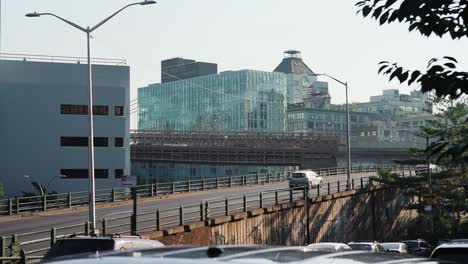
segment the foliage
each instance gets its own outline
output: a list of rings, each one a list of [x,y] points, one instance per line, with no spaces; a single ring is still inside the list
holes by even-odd
[[[459,39],[468,37],[468,0],[363,0],[356,3],[359,13],[365,17],[369,17],[379,21],[380,25],[398,22],[408,24],[408,31],[418,30],[421,35],[429,37],[433,34],[439,37],[448,35],[453,39]],[[380,63],[379,73],[390,75],[390,80],[396,78],[402,83],[406,82],[409,86],[413,83],[419,83],[423,92],[435,91],[436,97],[456,99],[468,94],[468,72],[457,70],[458,61],[452,57],[446,56],[441,59],[434,58],[429,61],[427,68],[425,72],[418,70],[407,70],[395,63],[384,61]]]
[[[4,187],[2,182],[0,182],[0,196],[3,196],[4,194]]]
[[[436,158],[436,161],[450,167],[454,167],[461,166],[463,172],[466,172],[466,165],[468,162],[468,107],[466,103],[462,102],[458,102],[446,107],[445,110],[436,115],[438,118],[429,122],[422,130],[426,135],[435,135],[436,141],[432,143],[430,147],[426,151],[430,156]]]

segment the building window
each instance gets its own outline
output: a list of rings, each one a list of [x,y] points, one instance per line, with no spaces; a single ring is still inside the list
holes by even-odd
[[[122,106],[115,106],[115,116],[123,116],[124,114],[124,107]]]
[[[66,176],[65,179],[80,178],[88,178],[88,169],[61,169],[60,172],[61,175],[65,175]]]
[[[106,137],[94,137],[94,146],[97,147],[108,147],[108,138]]]
[[[108,169],[95,169],[95,178],[108,178]]]
[[[88,145],[88,137],[61,137],[61,146],[72,147],[87,147]]]
[[[93,108],[93,114],[96,115],[108,115],[108,106],[96,105],[94,105]]]
[[[361,132],[360,135],[361,137],[365,136],[365,132]]]
[[[123,169],[115,169],[114,176],[116,179],[121,179],[123,175]]]
[[[88,113],[88,106],[86,105],[77,105],[61,104],[61,114],[80,115],[87,115]]]
[[[88,145],[88,137],[61,137],[61,146],[70,147],[87,147]],[[108,138],[104,137],[95,137],[94,140],[94,146],[97,147],[108,147]]]
[[[377,136],[377,131],[372,131],[372,136]]]
[[[61,169],[60,172],[61,175],[65,175],[64,179],[85,179],[89,178],[88,171],[88,169]],[[95,178],[108,178],[108,170],[106,169],[95,169]]]
[[[122,137],[116,137],[115,140],[114,144],[116,148],[117,147],[123,147],[124,143],[123,143],[124,141]]]

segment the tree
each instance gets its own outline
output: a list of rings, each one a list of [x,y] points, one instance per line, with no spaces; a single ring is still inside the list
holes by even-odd
[[[422,130],[427,134],[437,134],[437,141],[432,144],[426,151],[433,157],[435,157],[437,162],[441,162],[450,167],[456,167],[460,166],[463,174],[467,172],[466,165],[468,162],[468,107],[465,101],[455,103],[449,102],[449,106],[445,101],[442,111],[436,115],[438,118],[429,122]]]
[[[0,196],[3,196],[4,194],[4,187],[2,182],[0,182]]]
[[[468,0],[362,0],[356,3],[359,13],[365,17],[369,17],[378,21],[380,25],[394,23],[398,22],[408,24],[408,31],[418,30],[421,35],[429,37],[433,34],[439,37],[448,35],[453,39],[459,39],[468,37]],[[454,58],[447,56],[440,59],[434,58],[429,61],[426,71],[414,70],[407,70],[395,63],[384,61],[380,63],[379,74],[390,75],[389,80],[396,78],[401,82],[410,85],[413,83],[419,83],[423,92],[434,91],[437,97],[444,98],[456,99],[468,94],[468,72],[457,70],[458,61]]]

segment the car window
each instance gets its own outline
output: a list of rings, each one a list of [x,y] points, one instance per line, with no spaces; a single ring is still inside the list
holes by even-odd
[[[435,258],[443,260],[453,261],[457,263],[468,263],[468,248],[439,248],[432,254],[431,258]]]
[[[305,178],[306,175],[303,173],[293,173],[292,176],[292,178]]]
[[[352,249],[353,250],[358,250],[371,251],[372,249],[373,248],[369,245],[365,244],[351,244],[349,245]]]
[[[385,252],[385,250],[381,245],[377,245],[377,248],[379,252]]]
[[[424,242],[420,242],[420,246],[426,248],[430,248],[431,246]]]
[[[393,243],[389,243],[382,245],[385,249],[387,249],[398,250],[399,248],[399,244]]]
[[[418,248],[418,243],[416,242],[412,242],[412,241],[410,242],[404,242],[408,247],[410,249],[414,249]]]
[[[110,239],[68,239],[66,240],[58,240],[45,256],[44,259],[49,259],[63,256],[70,255],[85,253],[92,253],[104,251],[114,250],[114,241]]]

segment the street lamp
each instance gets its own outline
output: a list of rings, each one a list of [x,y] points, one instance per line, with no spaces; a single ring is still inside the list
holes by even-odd
[[[38,184],[41,196],[44,196],[45,193],[42,187],[42,185],[39,180],[34,177],[30,175],[24,175],[24,179],[25,178],[36,180],[34,181]]]
[[[95,206],[95,187],[94,154],[94,143],[93,120],[93,95],[92,70],[90,50],[90,34],[116,15],[128,7],[136,5],[145,5],[156,4],[155,1],[148,0],[146,1],[138,2],[127,5],[112,14],[94,26],[92,27],[82,27],[66,19],[51,13],[27,13],[26,17],[52,16],[68,24],[85,33],[87,38],[87,53],[88,75],[88,95],[89,103],[88,107],[89,119],[89,140],[88,142],[89,156],[89,222],[91,222],[91,229],[94,235],[97,233],[96,227]]]
[[[50,184],[57,178],[63,178],[61,179],[66,178],[67,178],[67,175],[63,175],[62,174],[54,176],[50,181],[49,179],[49,182],[47,184],[45,190],[46,188],[46,192],[48,189]]]
[[[50,180],[48,182],[45,188],[45,192],[44,189],[42,186],[42,185],[38,179],[30,175],[24,175],[24,178],[32,179],[36,181],[39,186],[39,191],[40,189],[41,196],[43,196],[45,195],[47,190],[48,190],[49,185],[57,178],[65,178],[68,176],[64,175],[59,175],[55,176]]]
[[[350,115],[349,111],[348,94],[348,82],[345,82],[325,73],[320,73],[322,74],[314,74],[314,76],[325,76],[345,86],[346,96],[346,134],[347,156],[347,188],[349,191],[351,187],[350,182],[351,184],[351,157],[350,128]]]

